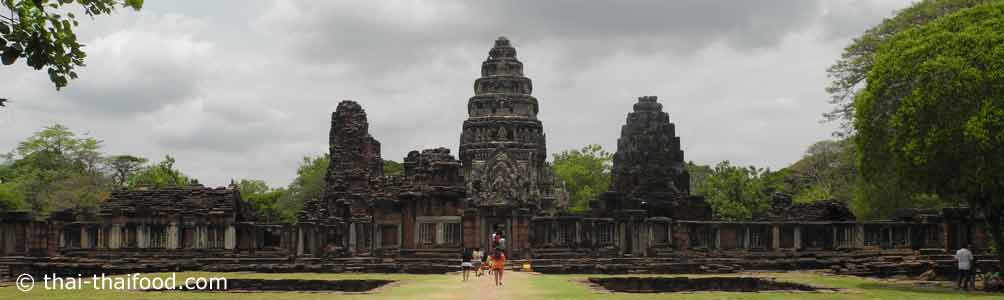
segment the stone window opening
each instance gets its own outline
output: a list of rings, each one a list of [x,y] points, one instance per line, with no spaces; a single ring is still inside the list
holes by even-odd
[[[76,227],[65,227],[63,231],[64,246],[67,248],[81,248],[81,238],[80,229]]]
[[[835,232],[835,240],[837,248],[854,248],[857,237],[856,228],[852,225],[849,226],[845,225],[837,226],[834,228]]]
[[[652,232],[653,238],[652,236],[653,243],[662,245],[669,244],[669,223],[652,223]]]
[[[575,240],[575,223],[563,223],[559,225],[559,244],[565,246],[569,246],[574,244]]]
[[[148,227],[149,229],[149,244],[148,248],[162,249],[167,247],[167,230],[166,226],[162,225],[152,225]]]
[[[609,245],[613,244],[614,228],[613,224],[609,223],[600,223],[595,225],[597,229],[596,234],[597,238],[596,239],[598,245]]]
[[[206,239],[207,243],[206,248],[213,249],[224,249],[225,229],[221,226],[215,225],[213,226],[209,226],[205,229],[207,234]]]
[[[457,245],[461,243],[462,237],[462,228],[460,223],[444,223],[444,239],[443,244],[452,245]]]
[[[765,226],[751,226],[747,228],[749,235],[749,249],[756,250],[766,250],[770,248],[770,243],[772,243],[772,239],[769,227]]]
[[[435,240],[436,232],[436,223],[420,223],[419,237],[422,244],[433,244],[437,241]]]
[[[690,229],[690,247],[699,249],[703,248],[708,249],[714,248],[717,244],[717,236],[716,229],[706,225],[698,224],[692,226]]]

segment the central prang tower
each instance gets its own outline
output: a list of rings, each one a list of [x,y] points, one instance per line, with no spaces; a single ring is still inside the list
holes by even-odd
[[[459,153],[471,203],[476,207],[489,208],[524,208],[535,210],[553,207],[553,181],[549,166],[545,162],[547,155],[542,124],[537,118],[539,108],[537,99],[531,95],[532,83],[523,73],[523,65],[516,57],[516,50],[504,36],[496,40],[481,68],[481,77],[476,80],[474,86],[475,95],[468,100],[468,119],[463,122]]]

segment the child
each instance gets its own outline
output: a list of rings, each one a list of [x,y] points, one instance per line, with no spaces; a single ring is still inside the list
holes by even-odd
[[[497,286],[503,286],[503,270],[505,265],[506,257],[503,251],[497,251],[492,258],[492,270],[494,271],[495,281]]]
[[[494,262],[493,264],[493,259],[494,255],[486,255],[485,257],[485,261],[484,265],[485,267],[488,271],[488,275],[492,275],[494,273],[493,270]]]

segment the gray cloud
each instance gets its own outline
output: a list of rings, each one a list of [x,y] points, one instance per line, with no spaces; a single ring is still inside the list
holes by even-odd
[[[506,34],[515,44],[541,103],[541,116],[552,153],[596,142],[613,151],[619,130],[637,95],[658,95],[678,128],[688,159],[707,164],[723,160],[777,168],[797,160],[810,143],[827,137],[834,126],[819,123],[819,114],[827,110],[824,72],[850,38],[907,4],[907,0],[773,1],[620,1],[609,4],[598,1],[309,1],[216,2],[208,6],[186,2],[150,2],[140,14],[125,11],[81,25],[80,35],[88,44],[88,65],[65,91],[54,92],[43,73],[7,66],[0,75],[0,90],[17,105],[0,115],[0,151],[6,152],[33,132],[55,121],[103,139],[108,153],[134,153],[158,160],[166,154],[175,155],[181,168],[207,184],[225,184],[232,178],[262,178],[277,186],[289,183],[302,156],[325,153],[330,113],[342,99],[357,99],[367,111],[373,135],[382,142],[384,159],[400,160],[409,150],[447,145],[455,151],[472,84],[495,37]]]

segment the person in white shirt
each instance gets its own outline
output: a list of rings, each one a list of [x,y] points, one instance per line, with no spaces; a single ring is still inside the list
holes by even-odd
[[[973,262],[974,258],[972,252],[968,249],[968,245],[964,246],[955,253],[955,258],[958,262],[958,275],[957,288],[962,289],[969,290],[970,287],[975,288],[975,285],[973,281]]]

